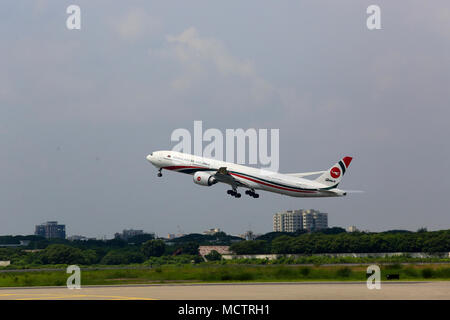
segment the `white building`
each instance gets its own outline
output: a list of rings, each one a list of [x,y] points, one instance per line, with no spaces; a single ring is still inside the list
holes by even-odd
[[[273,231],[280,232],[295,232],[302,229],[310,231],[323,229],[328,228],[328,218],[327,213],[323,213],[316,210],[310,209],[307,210],[303,209],[301,210],[293,210],[277,213],[273,217]]]
[[[10,265],[10,261],[0,261],[0,267],[5,267]]]
[[[88,237],[80,235],[74,235],[67,237],[67,240],[72,241],[83,241],[94,240],[98,240],[94,237]]]
[[[303,222],[303,229],[310,231],[324,229],[328,228],[328,215],[327,213],[323,213],[319,211],[311,209],[307,209],[309,210],[302,210]]]
[[[152,234],[155,238],[155,234],[153,233],[146,233],[142,230],[126,229],[124,229],[122,233],[115,233],[114,238],[119,238],[123,240],[127,240],[133,237],[140,235],[148,234]]]
[[[221,232],[220,228],[214,228],[212,229],[206,230],[202,233],[205,235],[213,235],[217,233]]]
[[[254,232],[250,230],[249,230],[244,233],[237,236],[246,240],[254,240],[259,236],[261,235],[259,234],[252,233]]]
[[[294,232],[303,228],[302,225],[302,214],[301,210],[291,210],[283,212],[277,213],[273,216],[273,231],[280,232]]]

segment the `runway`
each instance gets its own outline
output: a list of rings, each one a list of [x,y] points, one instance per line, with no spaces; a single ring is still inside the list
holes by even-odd
[[[450,299],[450,281],[438,281],[434,282],[382,282],[380,290],[369,290],[364,282],[303,282],[269,283],[181,284],[135,285],[113,286],[89,286],[70,290],[64,287],[7,288],[0,288],[0,299],[17,300],[161,300],[219,300],[223,299],[242,300],[260,299],[265,300],[314,300],[318,299],[327,300],[333,299],[356,300],[372,299],[377,300],[391,299],[395,300],[400,299],[412,300],[419,299],[428,299],[446,300]]]

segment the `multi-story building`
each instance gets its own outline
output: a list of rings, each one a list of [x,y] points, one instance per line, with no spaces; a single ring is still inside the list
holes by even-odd
[[[80,235],[71,235],[73,236],[69,236],[68,235],[67,240],[72,241],[83,241],[94,240],[98,240],[94,237],[88,237]]]
[[[328,227],[328,220],[327,213],[323,213],[312,209],[306,210],[293,210],[277,213],[273,217],[273,231],[280,232],[295,232],[302,229],[310,231],[324,229]]]
[[[324,229],[328,228],[328,215],[327,213],[323,213],[319,211],[311,209],[307,209],[309,210],[302,210],[303,224],[303,229],[310,231]]]
[[[221,232],[220,228],[214,228],[212,229],[206,230],[202,233],[205,235],[213,235],[217,233]]]
[[[359,229],[355,226],[350,226],[347,228],[347,232],[359,232]]]
[[[247,240],[255,240],[259,235],[252,232],[254,231],[249,230],[244,233],[237,236],[239,236],[239,237],[244,239]]]
[[[291,210],[283,212],[277,213],[273,216],[273,231],[282,232],[295,232],[298,230],[302,229],[302,215],[301,210]]]
[[[124,239],[122,240],[127,240],[135,236],[144,234],[144,232],[143,230],[125,229],[124,229],[122,233],[115,233],[114,237],[117,238]]]
[[[66,234],[65,225],[60,225],[55,221],[49,221],[38,226],[37,224],[35,227],[35,235],[43,236],[44,237],[48,239],[53,238],[59,238],[64,239],[66,238]]]

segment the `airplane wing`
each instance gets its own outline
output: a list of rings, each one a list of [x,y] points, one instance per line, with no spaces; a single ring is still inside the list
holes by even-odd
[[[226,167],[220,167],[217,172],[213,175],[216,180],[223,183],[229,184],[234,187],[239,187],[237,186],[250,188],[252,187],[234,178],[228,171]]]
[[[322,174],[326,172],[327,171],[315,171],[317,172],[312,172],[296,173],[286,173],[286,175],[288,175],[296,177],[301,177],[313,175],[318,174]]]

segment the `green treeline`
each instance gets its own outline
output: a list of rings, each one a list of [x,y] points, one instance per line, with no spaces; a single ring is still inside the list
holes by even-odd
[[[450,230],[427,232],[421,230],[417,232],[399,231],[392,231],[377,233],[354,232],[352,233],[343,232],[335,234],[331,234],[319,232],[311,233],[304,233],[296,235],[280,235],[273,238],[265,236],[268,240],[260,240],[262,237],[252,241],[242,241],[231,245],[230,249],[236,254],[267,254],[271,253],[278,254],[307,254],[330,253],[369,253],[392,252],[424,252],[428,253],[445,252],[450,252]]]
[[[293,233],[278,233],[272,232],[261,236],[255,240],[247,241],[222,233],[211,235],[192,234],[172,240],[155,239],[151,236],[146,235],[124,241],[120,239],[105,240],[71,241],[59,239],[46,239],[35,236],[6,236],[0,237],[0,244],[16,244],[24,240],[30,241],[27,246],[13,247],[0,247],[0,260],[6,260],[11,261],[11,266],[6,268],[25,268],[65,264],[94,265],[118,265],[141,264],[152,265],[198,263],[204,261],[198,254],[198,246],[203,245],[231,245],[230,250],[237,254],[302,254],[339,253],[416,252],[436,253],[437,252],[450,252],[450,230],[428,232],[424,230],[413,232],[399,230],[377,233],[368,233],[360,232],[348,233],[340,228],[331,228],[320,232],[308,233],[303,232]],[[315,263],[315,260],[277,260],[272,263]],[[209,262],[220,262],[221,255],[215,252],[207,256]],[[325,263],[331,263],[328,257]],[[339,260],[335,257],[331,262]]]
[[[0,248],[0,260],[10,260],[12,267],[38,267],[44,265],[66,265],[70,264],[91,265],[118,265],[141,264],[145,262],[152,264],[152,260],[156,265],[159,261],[171,264],[188,263],[192,261],[197,262],[204,261],[198,254],[198,244],[191,242],[182,243],[168,246],[163,240],[157,239],[152,239],[141,244],[115,245],[111,245],[107,247],[100,245],[83,243],[74,242],[50,244],[46,248],[37,250],[30,250],[19,248]]]
[[[21,241],[27,241],[27,246],[11,247],[0,247],[0,260],[11,261],[11,268],[18,267],[38,267],[44,265],[75,264],[86,265],[122,265],[147,263],[148,264],[179,264],[204,261],[198,254],[198,245],[227,245],[243,239],[220,232],[213,235],[191,234],[168,241],[160,239],[153,239],[153,235],[147,234],[139,235],[125,240],[118,238],[107,240],[91,240],[83,241],[79,240],[71,241],[64,239],[48,239],[38,236],[0,236],[0,245],[19,245]]]

